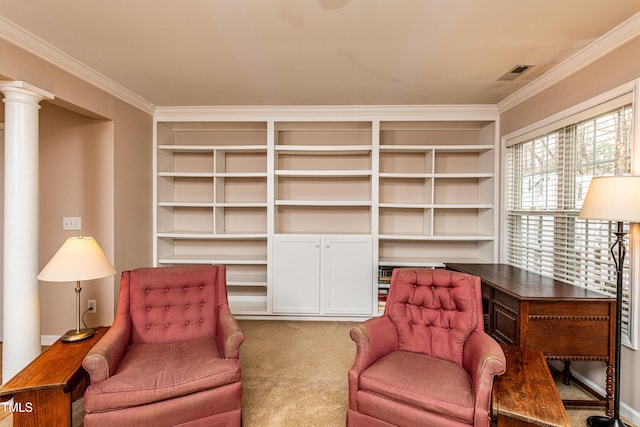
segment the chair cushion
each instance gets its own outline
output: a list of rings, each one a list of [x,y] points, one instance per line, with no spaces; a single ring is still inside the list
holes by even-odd
[[[474,409],[474,400],[471,380],[467,372],[460,366],[452,362],[418,353],[402,351],[395,351],[379,359],[362,373],[360,380],[360,388],[394,400],[399,402],[416,406],[432,412],[440,414],[469,423],[473,423]]]
[[[216,290],[220,286],[217,282],[219,266],[205,265],[185,265],[159,268],[139,268],[130,272],[130,304],[131,326],[131,343],[169,343],[192,340],[215,336],[217,326],[216,309],[218,304]]]
[[[116,371],[110,378],[89,387],[85,394],[85,409],[88,413],[105,411],[141,405],[185,395],[239,381],[241,374],[239,359],[222,359],[215,338],[205,338],[197,340],[173,344],[134,344],[127,350]]]
[[[461,365],[465,341],[477,326],[478,317],[476,303],[478,296],[475,291],[479,291],[479,279],[460,273],[439,269],[405,269],[395,269],[387,304],[387,312],[398,330],[399,350],[421,353],[453,362]]]

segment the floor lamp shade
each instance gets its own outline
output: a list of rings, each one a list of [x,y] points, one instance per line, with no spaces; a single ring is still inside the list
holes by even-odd
[[[593,178],[584,201],[579,217],[585,219],[630,222],[640,222],[640,176],[612,176],[610,177],[599,177]]]
[[[116,271],[94,238],[81,236],[68,238],[37,277],[39,280],[53,282],[76,282],[76,329],[69,331],[62,336],[62,340],[70,342],[77,341],[93,336],[94,330],[80,328],[80,281],[97,279],[115,275]]]
[[[614,372],[614,389],[613,396],[614,400],[613,417],[593,416],[588,418],[587,423],[588,427],[623,427],[627,425],[620,419],[620,404],[621,336],[623,297],[623,270],[626,251],[624,237],[626,233],[623,226],[623,222],[640,222],[640,176],[612,176],[593,178],[585,198],[579,217],[585,219],[612,221],[617,222],[617,228],[615,232],[616,240],[611,247],[611,252],[616,268],[616,334]]]

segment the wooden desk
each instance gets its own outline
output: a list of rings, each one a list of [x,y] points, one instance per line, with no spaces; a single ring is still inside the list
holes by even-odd
[[[58,339],[56,342],[0,388],[0,396],[12,395],[14,399],[14,407],[21,410],[13,412],[13,426],[63,426],[67,427],[72,425],[72,402],[82,396],[89,382],[88,375],[81,364],[87,353],[109,328],[101,327],[95,329],[96,333],[93,337],[79,342],[65,343]]]
[[[602,396],[573,377],[574,381],[595,396],[597,400],[563,401],[567,406],[604,406],[609,417],[613,412],[613,385],[615,337],[615,297],[588,290],[504,264],[453,264],[447,264],[448,269],[481,277],[484,311],[488,316],[487,332],[498,342],[541,351],[547,360],[560,360],[565,362],[564,381],[567,385],[571,379],[570,361],[603,361],[606,365],[606,396]]]
[[[492,394],[492,416],[496,423],[497,427],[532,427],[536,426],[559,427],[570,427],[571,425],[559,394],[542,352],[519,347],[503,345],[503,349],[506,357],[507,369],[503,375],[495,379]]]

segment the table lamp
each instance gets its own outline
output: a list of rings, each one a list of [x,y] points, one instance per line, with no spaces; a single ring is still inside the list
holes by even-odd
[[[580,213],[578,218],[611,221],[617,221],[616,239],[611,248],[611,252],[616,268],[616,332],[615,355],[614,388],[614,405],[613,418],[601,416],[588,417],[587,424],[591,427],[612,426],[619,427],[627,426],[621,421],[619,412],[620,404],[620,365],[623,293],[623,269],[626,250],[624,240],[623,222],[640,222],[640,176],[612,176],[593,178],[587,193]]]
[[[79,341],[93,336],[95,332],[90,328],[80,329],[80,294],[82,289],[80,285],[80,280],[90,280],[102,278],[114,275],[116,271],[107,258],[99,245],[93,237],[86,237],[81,236],[68,238],[37,277],[39,280],[53,282],[63,282],[76,281],[76,329],[67,331],[61,338],[62,341],[69,342]]]

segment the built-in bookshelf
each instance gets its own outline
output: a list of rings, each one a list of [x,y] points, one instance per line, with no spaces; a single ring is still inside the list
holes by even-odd
[[[159,123],[157,127],[156,194],[156,261],[158,265],[206,263],[227,265],[228,297],[239,312],[267,314],[268,279],[268,232],[267,183],[267,143],[266,122],[229,123],[225,122],[178,122],[174,123]]]
[[[371,234],[372,182],[372,163],[371,122],[284,122],[276,124],[275,154],[275,232],[279,234],[301,233],[316,234],[346,233],[353,234]]]
[[[227,265],[230,306],[235,314],[250,316],[284,315],[363,316],[379,313],[378,294],[385,289],[376,272],[395,267],[442,267],[447,262],[496,262],[497,252],[497,115],[466,110],[448,116],[446,120],[430,120],[427,113],[418,121],[414,113],[408,121],[403,114],[392,114],[390,120],[362,113],[352,120],[324,114],[302,118],[264,109],[261,114],[237,115],[218,120],[219,111],[210,114],[162,113],[156,118],[155,201],[155,264],[216,263]],[[296,308],[289,296],[295,294],[295,279],[281,269],[290,264],[284,253],[297,258],[296,245],[319,259],[299,259],[317,271],[318,278],[308,278],[318,284],[306,291],[314,293],[306,309]],[[364,252],[353,258],[364,274],[351,278],[359,285],[347,289],[327,281],[338,267],[347,273],[350,246]],[[356,298],[364,291],[366,298]]]

